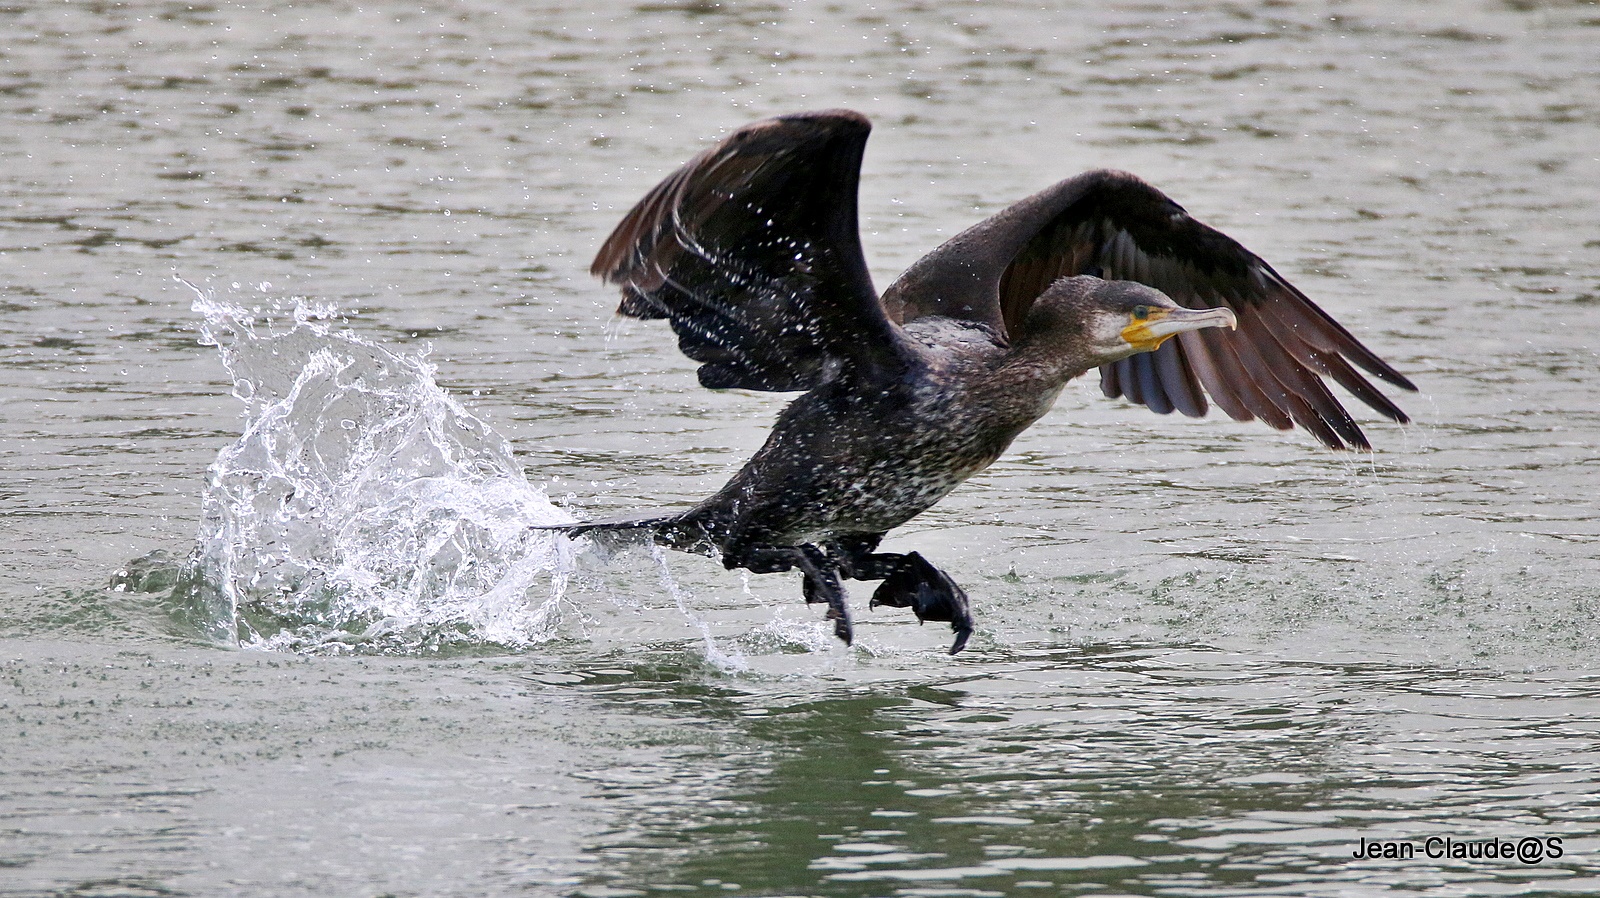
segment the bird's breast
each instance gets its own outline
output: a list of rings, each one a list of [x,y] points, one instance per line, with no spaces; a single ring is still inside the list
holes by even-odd
[[[877,532],[894,528],[932,506],[967,479],[992,464],[1033,417],[974,401],[974,396],[949,392],[919,397],[902,408],[866,410],[851,427],[847,450],[825,460],[817,472],[826,485],[822,492],[833,497],[829,526]]]

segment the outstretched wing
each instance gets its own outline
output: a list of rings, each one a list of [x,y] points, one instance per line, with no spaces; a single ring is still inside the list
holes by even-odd
[[[1045,288],[1059,277],[1088,273],[1107,279],[1136,281],[1159,289],[1181,305],[1193,308],[1229,307],[1239,320],[1235,332],[1214,328],[1180,335],[1152,353],[1142,353],[1101,368],[1102,388],[1108,397],[1122,396],[1164,415],[1175,409],[1194,417],[1207,413],[1207,396],[1237,421],[1258,418],[1281,430],[1301,425],[1330,447],[1371,448],[1363,433],[1322,378],[1329,378],[1389,419],[1405,423],[1409,418],[1356,368],[1410,391],[1416,388],[1267,264],[1228,236],[1196,220],[1164,194],[1131,174],[1100,170],[1075,177],[1024,200],[955,237],[912,267],[884,293],[884,304],[898,321],[934,314],[972,319],[1003,329],[1015,327]],[[929,290],[933,284],[953,284],[955,289]]]
[[[782,116],[750,124],[697,156],[657,185],[626,215],[601,248],[590,272],[623,288],[619,313],[637,318],[668,318],[685,355],[702,363],[697,375],[705,387],[785,391],[813,388],[842,366],[898,364],[902,338],[879,304],[860,247],[857,220],[857,189],[861,159],[871,125],[862,115],[836,110]]]

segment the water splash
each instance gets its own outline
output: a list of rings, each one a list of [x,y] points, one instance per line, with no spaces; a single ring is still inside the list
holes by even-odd
[[[679,611],[698,631],[703,641],[703,650],[706,660],[715,668],[729,673],[749,671],[749,661],[737,650],[731,653],[723,650],[714,637],[709,623],[691,607],[692,597],[688,591],[676,582],[671,574],[664,548],[653,544],[650,548],[651,559],[657,564],[662,587],[673,599]]]
[[[334,325],[335,309],[295,299],[293,306],[249,311],[199,291],[193,309],[203,317],[203,342],[217,347],[248,417],[242,436],[220,452],[208,475],[194,565],[214,595],[226,634],[246,645],[302,651],[415,651],[467,643],[522,647],[552,638],[573,564],[571,542],[528,527],[573,520],[527,480],[507,441],[438,386],[425,356],[401,356]]]

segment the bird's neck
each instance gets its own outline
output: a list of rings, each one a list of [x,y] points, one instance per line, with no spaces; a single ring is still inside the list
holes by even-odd
[[[1041,389],[1059,390],[1066,382],[1081,375],[1098,364],[1098,360],[1089,358],[1072,340],[1050,339],[1046,337],[1024,337],[1013,344],[1001,358],[997,367],[997,373],[1002,379],[1014,382],[1031,384]]]
[[[1089,365],[1069,355],[1024,343],[1011,347],[990,366],[978,389],[983,395],[980,401],[1006,430],[1018,433],[1049,411],[1062,389],[1069,380],[1084,373]]]

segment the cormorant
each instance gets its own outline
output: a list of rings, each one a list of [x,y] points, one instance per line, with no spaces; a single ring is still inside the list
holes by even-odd
[[[725,566],[763,574],[800,569],[806,601],[826,603],[838,637],[849,644],[853,635],[841,578],[882,581],[870,604],[911,608],[920,620],[950,621],[959,653],[973,628],[966,594],[918,553],[876,553],[884,534],[918,515],[998,457],[1014,438],[1048,410],[1066,382],[1098,366],[1103,391],[1165,414],[1205,415],[1209,398],[1236,420],[1259,418],[1282,430],[1301,425],[1331,448],[1371,446],[1322,378],[1329,378],[1394,422],[1409,419],[1355,368],[1408,390],[1416,388],[1259,258],[1130,173],[1095,170],[1058,183],[967,229],[915,263],[880,296],[874,289],[858,238],[856,185],[870,122],[851,110],[782,115],[745,126],[669,175],[624,216],[595,258],[590,272],[622,288],[620,315],[668,320],[703,387],[804,392],[781,412],[765,444],[722,489],[690,510],[662,516],[566,525],[565,532],[640,531],[664,546],[719,556]]]

